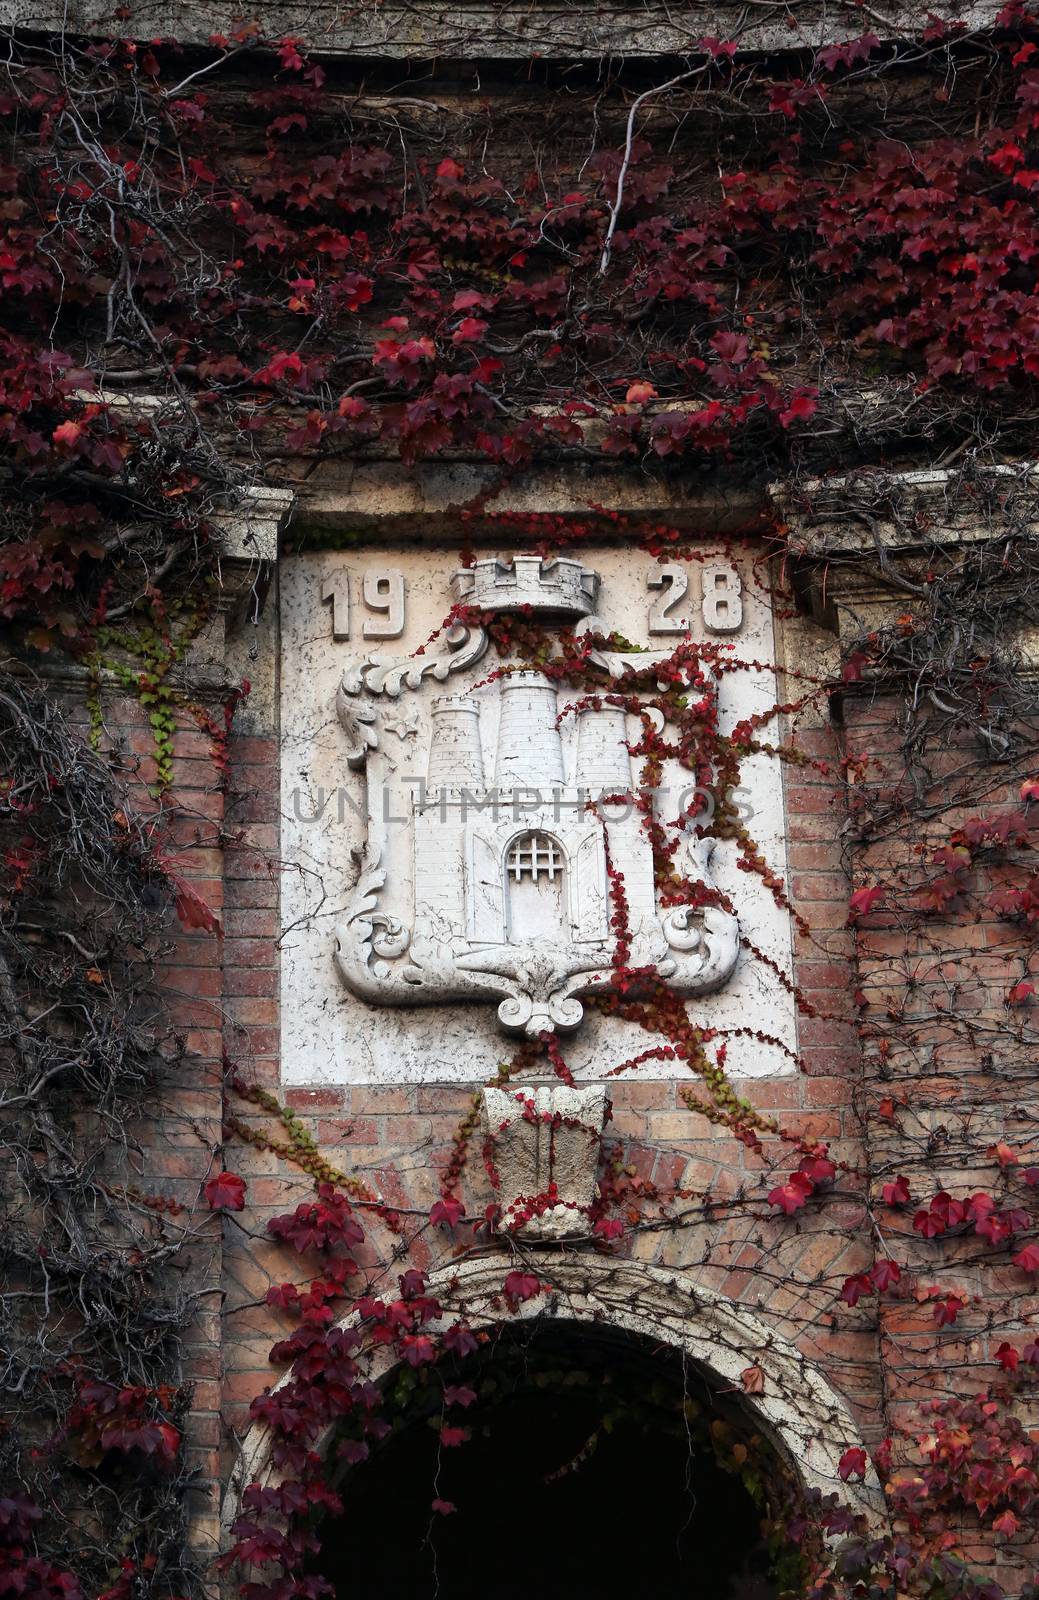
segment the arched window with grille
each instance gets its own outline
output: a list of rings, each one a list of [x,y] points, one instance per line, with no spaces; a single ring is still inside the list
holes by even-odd
[[[506,936],[509,943],[518,944],[543,941],[564,942],[570,938],[566,893],[566,855],[559,841],[547,832],[532,830],[515,837],[507,850],[504,866],[506,905]]]
[[[564,856],[558,843],[549,833],[531,832],[520,836],[514,841],[508,853],[507,864],[507,875],[515,881],[528,877],[537,879],[544,875],[553,880],[564,867]]]

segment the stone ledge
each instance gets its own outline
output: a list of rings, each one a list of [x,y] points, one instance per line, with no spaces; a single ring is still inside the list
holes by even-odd
[[[896,614],[912,606],[908,594],[883,576],[893,556],[907,560],[909,569],[926,565],[934,549],[961,556],[993,539],[1006,540],[1014,532],[1033,538],[1039,531],[1039,461],[979,466],[969,471],[937,467],[897,471],[872,468],[797,485],[796,491],[784,482],[770,486],[769,497],[790,532],[800,598],[816,622],[835,632],[844,643],[858,640],[865,630],[888,626]],[[1039,633],[1026,627],[1013,638],[1022,658],[1022,672],[1039,671]],[[873,693],[873,685],[866,679],[861,692]],[[1003,517],[993,526],[989,513]]]
[[[802,556],[814,560],[867,555],[877,552],[926,550],[937,544],[972,544],[994,535],[983,516],[983,495],[1004,506],[1014,494],[1022,496],[1020,512],[1023,529],[1034,534],[1039,528],[1039,461],[979,466],[969,474],[953,468],[922,468],[902,471],[868,467],[851,474],[811,480],[793,490],[785,483],[772,484],[768,494],[777,511],[798,535]],[[973,484],[978,492],[976,507],[956,489]],[[896,502],[905,510],[901,520],[892,515],[890,507]]]
[[[458,548],[462,535],[461,508],[501,484],[501,470],[489,464],[423,461],[409,468],[392,461],[353,464],[341,460],[298,487],[300,498],[293,526],[302,544],[350,546],[377,543],[390,537]],[[490,503],[489,513],[544,514],[583,518],[596,506],[623,514],[665,520],[707,540],[745,529],[766,507],[764,492],[734,484],[720,485],[703,476],[672,474],[653,477],[632,467],[604,468],[600,462],[531,465],[503,486]],[[512,538],[470,527],[465,531],[474,544],[509,545],[523,540],[519,533]],[[623,526],[616,534],[619,543],[631,538]]]
[[[324,0],[305,5],[289,0],[244,10],[235,0],[218,0],[206,7],[164,0],[138,0],[128,18],[116,19],[114,0],[0,0],[0,28],[146,39],[173,37],[186,44],[205,45],[214,32],[229,34],[256,15],[269,38],[294,35],[317,53],[345,57],[492,59],[496,61],[646,57],[695,53],[701,37],[738,38],[745,52],[793,51],[859,36],[864,26],[863,10],[851,3],[826,5],[819,0],[792,0],[786,7],[761,7],[760,18],[740,4],[597,3],[593,0],[533,4],[526,0],[489,4],[484,0],[457,0],[450,6],[423,0],[350,7]],[[870,28],[892,38],[923,26],[927,8],[888,3],[881,14],[875,5],[867,13]],[[973,27],[989,25],[1000,7],[988,0],[948,7],[949,13]]]

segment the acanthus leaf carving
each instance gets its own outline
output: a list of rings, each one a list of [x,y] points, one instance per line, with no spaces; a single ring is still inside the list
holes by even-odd
[[[362,855],[359,874],[342,922],[336,930],[336,961],[344,981],[352,991],[376,1003],[386,1001],[388,987],[403,976],[400,972],[393,974],[387,963],[400,957],[407,951],[411,940],[411,933],[399,919],[379,910],[379,893],[386,881],[386,869],[380,865],[380,851],[368,845]]]
[[[444,637],[449,649],[449,654],[399,657],[373,653],[363,660],[351,663],[344,671],[340,691],[342,696],[354,696],[364,693],[397,698],[406,690],[418,690],[427,678],[444,683],[450,675],[461,671],[477,662],[487,650],[488,638],[486,630],[459,624],[447,630]]]

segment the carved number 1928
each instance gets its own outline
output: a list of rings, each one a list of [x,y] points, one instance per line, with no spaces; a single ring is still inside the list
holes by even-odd
[[[649,587],[663,589],[662,597],[649,609],[648,632],[652,636],[685,634],[689,627],[689,619],[682,604],[688,591],[688,577],[683,567],[676,563],[669,563],[660,567],[648,580]]]
[[[708,631],[721,634],[736,633],[742,624],[741,578],[734,567],[725,563],[707,563],[702,570],[702,612],[704,624]]]
[[[364,639],[396,639],[404,632],[406,595],[404,576],[398,569],[369,569],[361,580],[361,596],[366,609],[374,615],[365,618],[361,629]],[[321,598],[323,602],[331,602],[333,640],[345,641],[350,639],[350,576],[345,570],[328,577],[322,585]]]
[[[725,634],[738,632],[742,622],[742,604],[740,575],[729,563],[712,562],[704,565],[702,572],[702,617],[705,628],[712,633]],[[651,636],[673,636],[688,633],[690,625],[689,607],[685,603],[689,587],[689,577],[683,566],[677,563],[668,563],[655,570],[648,579],[649,587],[664,590],[659,599],[651,606],[648,621],[648,631]]]

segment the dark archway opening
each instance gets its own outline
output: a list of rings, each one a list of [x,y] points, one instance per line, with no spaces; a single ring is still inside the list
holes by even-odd
[[[393,1429],[362,1466],[351,1468],[340,1484],[345,1514],[323,1523],[320,1569],[344,1600],[539,1600],[639,1600],[643,1594],[662,1600],[771,1600],[778,1588],[763,1528],[769,1495],[766,1466],[773,1453],[731,1395],[720,1393],[701,1372],[672,1349],[582,1326],[536,1323],[506,1326],[466,1364],[419,1377],[408,1370],[395,1373],[388,1396]],[[464,1385],[477,1395],[463,1411],[453,1406],[450,1421],[464,1423],[470,1437],[459,1447],[443,1448],[439,1439],[444,1384]],[[431,1510],[435,1497],[458,1508],[447,1515]]]

